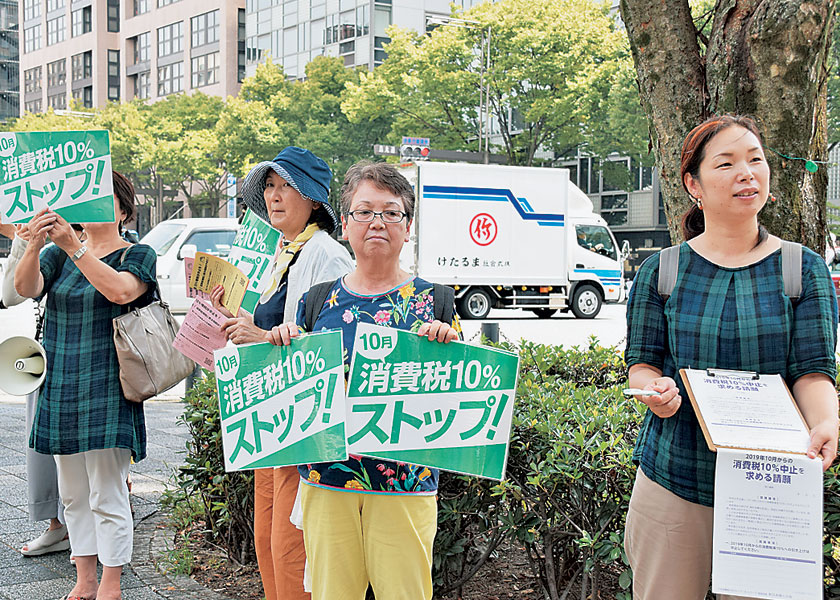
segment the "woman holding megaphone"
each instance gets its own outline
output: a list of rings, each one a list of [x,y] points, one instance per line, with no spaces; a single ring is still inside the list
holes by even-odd
[[[29,444],[39,453],[55,455],[58,471],[58,483],[77,571],[77,581],[66,600],[119,600],[121,566],[130,562],[133,542],[133,526],[126,481],[131,458],[139,462],[146,454],[146,435],[142,403],[127,402],[122,392],[112,326],[113,319],[124,313],[128,304],[146,305],[152,300],[155,280],[156,253],[149,245],[131,244],[121,237],[122,223],[134,216],[134,188],[125,177],[115,172],[113,176],[116,221],[109,223],[86,223],[86,243],[81,243],[68,222],[48,208],[40,212],[30,222],[30,242],[15,272],[15,287],[20,296],[46,299],[44,338],[48,366],[46,378],[38,402]],[[97,582],[97,558],[104,567],[101,582]],[[39,255],[48,235],[54,244]]]

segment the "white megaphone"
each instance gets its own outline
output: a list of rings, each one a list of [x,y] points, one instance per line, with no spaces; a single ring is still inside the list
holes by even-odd
[[[46,355],[43,346],[33,339],[23,336],[18,336],[7,339],[0,344],[0,389],[12,395],[26,395],[38,389],[44,381],[46,372]]]

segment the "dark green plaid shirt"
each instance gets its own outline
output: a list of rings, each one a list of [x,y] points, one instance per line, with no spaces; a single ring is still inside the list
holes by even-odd
[[[72,454],[96,449],[129,448],[135,460],[140,461],[146,455],[146,434],[142,404],[125,401],[119,382],[119,367],[113,340],[112,319],[126,311],[126,307],[112,303],[93,287],[68,257],[58,269],[64,251],[54,245],[41,252],[40,269],[44,279],[43,294],[47,296],[43,342],[47,355],[47,374],[39,397],[29,446],[44,454]],[[102,258],[103,262],[117,270],[130,272],[146,283],[154,284],[156,276],[156,254],[150,246],[138,244],[130,248],[121,264],[122,248]],[[139,305],[151,298],[149,291]]]
[[[682,368],[715,368],[754,371],[766,374],[781,374],[790,386],[801,376],[811,373],[823,373],[835,380],[837,369],[835,359],[838,316],[837,301],[829,272],[823,260],[811,250],[803,249],[801,298],[793,302],[783,293],[780,250],[752,265],[740,268],[724,268],[709,262],[683,243],[680,249],[678,278],[672,294],[665,303],[657,291],[659,262],[656,254],[641,266],[635,278],[627,309],[628,336],[625,359],[628,366],[641,363],[656,367],[677,382],[683,401],[677,413],[665,420],[647,411],[635,449],[633,458],[647,477],[684,499],[708,506],[713,504],[715,456],[708,448],[678,372]]]

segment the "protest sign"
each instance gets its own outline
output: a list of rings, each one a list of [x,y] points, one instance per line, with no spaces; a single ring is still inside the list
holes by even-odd
[[[0,133],[0,212],[3,223],[28,223],[36,213],[46,208],[54,210],[69,222],[75,223],[115,221],[110,149],[108,131],[62,131],[58,132],[36,132]]]
[[[253,313],[261,295],[270,278],[271,272],[267,269],[272,262],[280,237],[281,233],[263,220],[248,208],[233,244],[233,248],[228,258],[229,262],[240,269],[249,279],[249,284],[244,296],[241,307]]]
[[[357,327],[348,393],[347,431],[349,452],[379,458],[440,468],[444,470],[500,480],[504,478],[519,360],[514,353],[456,342],[445,344],[431,341],[415,333],[360,323]]]
[[[321,462],[346,460],[345,427],[345,401],[342,335],[340,329],[295,338],[288,347],[264,343],[227,347],[215,351],[214,356],[221,415],[222,435],[226,470],[230,471]]]
[[[247,277],[238,269],[222,258],[197,251],[195,258],[188,286],[195,289],[209,294],[218,285],[224,286],[225,291],[221,304],[233,315],[237,314],[249,282]]]

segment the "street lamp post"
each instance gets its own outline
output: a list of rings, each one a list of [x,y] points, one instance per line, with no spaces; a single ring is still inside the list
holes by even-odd
[[[491,26],[483,26],[479,21],[434,15],[426,15],[426,25],[444,25],[482,31],[480,70],[480,86],[479,109],[478,136],[479,146],[478,151],[482,153],[482,139],[483,143],[484,164],[489,164],[490,151],[489,147],[490,111],[490,52]],[[485,87],[485,75],[488,81]]]

